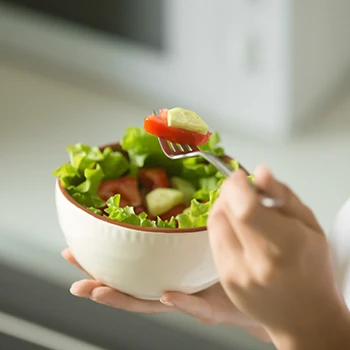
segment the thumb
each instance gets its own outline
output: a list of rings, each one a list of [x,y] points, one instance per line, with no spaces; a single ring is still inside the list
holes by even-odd
[[[305,205],[291,189],[284,184],[278,181],[272,174],[268,167],[264,165],[259,165],[256,169],[254,173],[255,182],[257,187],[262,191],[273,198],[279,199],[283,201],[283,205],[280,209],[279,207],[278,210],[288,216],[293,217],[301,221],[305,224],[317,230],[322,230],[318,222],[310,208]]]

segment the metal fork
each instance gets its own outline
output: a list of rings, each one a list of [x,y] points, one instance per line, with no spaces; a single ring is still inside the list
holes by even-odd
[[[219,170],[226,177],[230,176],[233,171],[227,165],[223,160],[211,153],[206,151],[202,151],[196,146],[189,145],[185,144],[179,144],[173,143],[162,138],[158,138],[161,147],[165,155],[169,158],[174,160],[179,159],[195,157],[201,156],[205,159]],[[259,194],[260,203],[264,206],[270,208],[277,208],[283,206],[283,201],[269,197],[260,192],[254,184],[252,184],[253,187]],[[242,166],[239,167],[248,173]]]

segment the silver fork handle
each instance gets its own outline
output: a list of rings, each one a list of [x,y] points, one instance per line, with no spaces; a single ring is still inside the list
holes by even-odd
[[[233,170],[227,166],[227,165],[223,160],[209,152],[198,152],[200,156],[201,156],[218,169],[224,176],[228,177],[232,174]],[[264,206],[270,208],[279,208],[283,206],[283,201],[281,200],[275,199],[262,194],[259,194],[260,203]],[[253,188],[257,191],[258,191],[256,185],[252,183]]]
[[[209,152],[199,152],[200,155],[210,163],[218,169],[221,173],[227,177],[229,177],[231,174],[233,170],[227,166],[227,164],[218,157],[213,154]]]

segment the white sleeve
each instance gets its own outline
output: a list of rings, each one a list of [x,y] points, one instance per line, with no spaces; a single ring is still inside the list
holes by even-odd
[[[341,209],[336,218],[333,228],[328,236],[331,248],[336,281],[343,294],[346,304],[350,310],[350,198]]]

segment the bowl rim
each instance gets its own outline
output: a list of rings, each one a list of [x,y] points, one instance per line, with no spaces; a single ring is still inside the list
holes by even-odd
[[[59,179],[57,179],[58,187],[61,192],[65,198],[67,200],[76,207],[82,210],[96,219],[106,222],[110,224],[128,229],[135,230],[152,233],[172,234],[177,233],[179,234],[192,233],[207,231],[207,226],[203,226],[191,228],[160,228],[146,227],[138,226],[116,221],[100,215],[95,213],[82,205],[73,199],[65,188],[63,188]],[[99,149],[102,150],[105,148],[110,147],[115,151],[126,153],[122,150],[119,142],[115,142],[99,146]],[[225,155],[228,159],[232,160],[234,159],[226,155]],[[243,167],[239,167],[243,170],[246,171]]]

